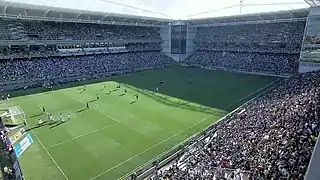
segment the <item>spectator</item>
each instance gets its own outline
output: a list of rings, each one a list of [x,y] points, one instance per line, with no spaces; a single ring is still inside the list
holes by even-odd
[[[309,163],[315,143],[314,137],[318,136],[320,128],[320,71],[297,75],[281,83],[278,87],[267,92],[265,96],[255,101],[229,118],[220,122],[212,127],[212,132],[207,134],[206,138],[198,142],[179,160],[177,164],[173,164],[168,170],[158,172],[150,179],[183,179],[187,180],[204,179],[212,179],[221,176],[228,177],[244,177],[241,179],[303,179]]]

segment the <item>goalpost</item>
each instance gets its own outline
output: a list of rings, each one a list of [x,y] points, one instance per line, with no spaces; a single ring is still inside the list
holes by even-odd
[[[25,123],[26,119],[26,117],[25,113],[20,106],[16,106],[9,100],[5,100],[0,102],[0,114],[3,119],[3,120],[6,125],[13,126],[19,125]]]

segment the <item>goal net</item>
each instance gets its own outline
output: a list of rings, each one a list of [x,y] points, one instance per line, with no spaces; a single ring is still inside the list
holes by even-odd
[[[26,118],[24,111],[18,106],[12,104],[10,100],[2,100],[4,101],[0,101],[0,115],[2,118],[4,123],[8,126],[14,126],[22,124],[25,122]]]

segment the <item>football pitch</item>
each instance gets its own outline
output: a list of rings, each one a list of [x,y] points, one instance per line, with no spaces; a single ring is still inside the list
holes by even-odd
[[[256,95],[278,78],[255,75],[247,75],[221,71],[214,71],[192,68],[173,67],[171,68],[161,69],[105,78],[102,82],[87,84],[84,92],[84,85],[16,97],[11,100],[13,104],[21,107],[25,112],[28,124],[31,129],[30,133],[35,141],[20,158],[21,167],[27,180],[114,180],[122,178],[129,173],[196,133],[200,132],[240,105]],[[71,119],[63,123],[51,123],[37,128],[38,118],[47,119],[47,115],[42,114],[41,107],[45,107],[48,113],[52,113],[55,119],[59,120],[59,113],[63,113],[65,120],[70,113]],[[86,108],[86,103],[89,103],[90,108]],[[140,99],[135,99],[138,93]],[[192,82],[188,82],[191,76]],[[160,85],[162,79],[164,84]],[[117,88],[120,83],[121,88]]]

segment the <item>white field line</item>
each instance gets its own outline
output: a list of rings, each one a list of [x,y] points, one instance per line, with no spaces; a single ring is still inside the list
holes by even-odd
[[[104,115],[109,118],[112,119],[112,120],[118,122],[116,123],[120,123],[120,121],[115,118],[114,118],[107,114],[99,110],[95,107],[96,108],[91,107],[91,109],[93,109],[103,115]],[[71,96],[63,92],[60,92],[71,98],[85,105],[86,104],[77,98]]]
[[[52,156],[49,152],[45,147],[39,138],[33,130],[31,128],[31,132],[38,141],[42,147],[46,152],[50,158],[59,170],[66,180],[68,180],[68,178],[57,163],[56,162]],[[27,121],[26,122],[27,125],[30,129],[30,127]]]
[[[93,180],[110,171],[128,162],[145,153],[153,149],[167,141],[179,135],[188,130],[201,123],[214,116],[215,115],[211,115],[207,117],[202,119],[196,123],[190,126],[182,131],[175,134],[167,138],[151,147],[137,154],[122,162],[114,166],[99,174],[91,178],[90,180]]]
[[[267,90],[269,86],[270,86],[277,81],[279,80],[274,80],[276,81],[273,81],[269,83],[265,86],[259,89],[244,97],[240,99],[235,103],[232,104],[235,104],[242,101],[243,100],[257,93],[262,91],[263,93],[263,90]],[[123,178],[127,177],[134,172],[140,168],[148,164],[153,160],[156,158],[154,158],[149,161],[145,163],[137,168],[124,175],[117,180],[125,179]],[[162,156],[160,155],[165,154],[169,151],[167,151],[158,156],[156,157]],[[214,116],[213,114],[212,116],[206,117],[209,118],[210,118]],[[225,117],[225,116],[221,118],[219,119],[224,119]],[[232,106],[231,104],[229,107]],[[218,122],[217,120],[216,124]],[[211,123],[210,127],[212,125]]]
[[[243,97],[237,101],[233,103],[232,103],[227,107],[229,108],[234,105],[254,95],[260,93],[258,92],[263,92],[263,90],[267,90],[268,88],[269,87],[273,84],[278,81],[278,80],[279,79],[275,80],[269,83],[265,86],[256,90],[257,91],[252,92],[249,94]]]
[[[66,143],[71,142],[80,138],[90,135],[103,130],[109,128],[118,124],[120,123],[114,123],[116,124],[109,125],[99,129],[97,129],[93,131],[80,135],[68,140],[63,141],[59,143],[52,145],[48,147],[45,148],[48,149],[61,145]]]

